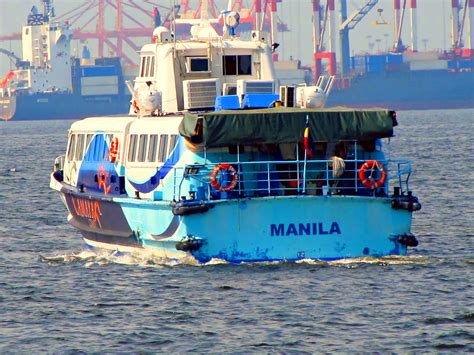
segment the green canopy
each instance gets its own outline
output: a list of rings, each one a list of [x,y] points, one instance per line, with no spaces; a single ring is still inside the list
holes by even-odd
[[[207,147],[220,147],[239,144],[273,144],[303,142],[304,132],[308,118],[310,134],[314,141],[367,140],[392,136],[395,123],[394,112],[382,109],[358,110],[341,107],[321,110],[279,107],[275,108],[250,110],[228,110],[201,114],[186,113],[179,127],[179,133],[193,143],[203,145]]]

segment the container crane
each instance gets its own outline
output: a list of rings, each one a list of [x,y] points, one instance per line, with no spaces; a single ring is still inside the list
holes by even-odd
[[[6,55],[15,66],[17,68],[21,67],[23,61],[17,56],[16,56],[14,52],[9,51],[2,48],[0,48],[0,53]]]
[[[136,64],[126,53],[124,46],[128,46],[134,53],[141,47],[136,39],[150,37],[157,22],[169,28],[173,13],[183,19],[199,19],[203,1],[207,3],[211,14],[215,19],[220,13],[215,4],[215,0],[194,0],[197,4],[195,9],[191,8],[191,0],[176,0],[176,7],[163,6],[158,4],[169,1],[147,0],[84,0],[68,11],[56,17],[54,13],[53,0],[41,0],[44,8],[44,13],[58,21],[66,21],[73,29],[73,38],[80,40],[97,40],[98,57],[104,57],[106,46],[128,64]],[[260,30],[264,28],[272,28],[282,32],[288,31],[288,26],[275,16],[277,2],[282,0],[252,0],[251,8],[245,8],[243,0],[231,0],[232,10],[240,13],[240,27],[242,31]],[[176,33],[177,37],[188,35],[190,27],[189,23],[176,26]],[[115,26],[112,30],[107,28],[105,18],[108,13],[113,14],[116,21]],[[16,33],[0,37],[0,41],[11,40],[21,40],[21,33]],[[149,22],[143,21],[143,14],[149,18]]]
[[[350,53],[349,30],[353,30],[374,7],[378,2],[378,0],[368,0],[366,4],[358,10],[353,13],[347,18],[347,0],[341,0],[340,16],[341,24],[339,28],[339,39],[341,58],[341,66],[343,75],[348,73],[350,69]]]
[[[342,69],[343,75],[349,71],[350,57],[349,34],[349,30],[354,29],[357,24],[369,13],[378,2],[378,0],[367,0],[364,6],[347,17],[347,0],[340,0],[340,15],[341,25],[336,29],[335,21],[335,0],[327,0],[326,7],[321,7],[320,0],[312,0],[313,8],[313,38],[314,60],[314,79],[316,83],[322,72],[321,62],[323,58],[329,60],[329,75],[332,76],[336,74],[336,30],[339,30],[342,64]],[[326,32],[328,32],[328,46],[324,47],[324,37]],[[324,11],[323,15],[321,12],[322,8]],[[325,30],[328,26],[328,31]]]
[[[459,0],[452,0],[452,48],[455,55],[466,57],[474,57],[474,52],[473,48],[474,44],[474,0],[464,0],[462,13],[461,17],[461,10]],[[467,39],[463,42],[463,36],[465,32]]]

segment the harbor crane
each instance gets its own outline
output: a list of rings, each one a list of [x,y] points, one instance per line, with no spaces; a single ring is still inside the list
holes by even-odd
[[[6,55],[15,66],[17,68],[21,67],[23,62],[15,53],[2,48],[0,48],[0,53]]]
[[[122,58],[124,62],[131,65],[136,64],[128,54],[127,48],[135,52],[140,49],[141,38],[150,38],[154,28],[159,24],[169,28],[172,17],[177,17],[181,19],[199,19],[204,2],[208,8],[211,16],[216,19],[221,11],[216,7],[215,0],[175,0],[176,6],[166,6],[161,4],[171,2],[162,0],[83,0],[75,2],[73,7],[68,11],[59,15],[54,13],[53,0],[42,0],[44,12],[57,21],[67,21],[73,30],[73,38],[82,41],[92,40],[97,42],[97,53],[99,57],[105,56],[107,47],[114,55]],[[246,32],[271,28],[272,35],[275,31],[287,32],[289,27],[276,16],[277,4],[283,0],[230,0],[232,11],[237,11],[240,15],[240,30]],[[191,25],[187,24],[176,25],[176,36],[180,38],[189,34]],[[21,40],[21,33],[13,33],[14,34],[0,36],[0,41]],[[106,20],[111,14],[115,20],[115,25],[113,29]],[[245,7],[244,3],[251,3]]]

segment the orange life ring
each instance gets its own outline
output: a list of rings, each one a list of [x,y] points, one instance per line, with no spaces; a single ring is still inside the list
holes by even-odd
[[[114,163],[116,161],[118,154],[118,152],[119,142],[117,137],[114,137],[111,142],[110,145],[109,154],[109,158],[110,162]]]
[[[380,187],[384,185],[386,178],[386,171],[381,163],[375,160],[368,160],[363,164],[359,170],[359,178],[364,186],[371,189]],[[376,169],[380,172],[380,177],[376,181],[372,176],[372,172]],[[368,170],[370,171],[370,174],[367,178],[365,172]]]
[[[238,180],[238,174],[234,167],[232,165],[228,164],[219,164],[211,171],[210,176],[210,180],[211,186],[215,189],[219,191],[230,191],[236,187]],[[216,180],[216,175],[222,171],[226,171],[232,175],[232,179],[226,185],[222,185],[222,187]]]

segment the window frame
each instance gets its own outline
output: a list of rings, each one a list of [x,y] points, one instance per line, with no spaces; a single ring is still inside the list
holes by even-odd
[[[186,72],[189,73],[210,73],[211,71],[209,58],[205,56],[188,56],[190,57],[186,57]],[[192,70],[192,62],[195,60],[205,60],[207,64],[207,70]]]
[[[136,158],[138,149],[138,134],[130,134],[128,137],[128,142],[127,147],[128,145],[127,154],[127,162],[136,162]],[[132,143],[133,145],[133,155],[131,154],[132,152]]]
[[[253,71],[252,64],[252,54],[234,55],[229,54],[229,55],[222,55],[223,64],[222,62],[223,74],[225,76],[251,76]],[[241,62],[244,57],[249,60],[249,72],[243,72],[241,66]],[[235,62],[235,66],[232,70],[232,72],[228,71],[228,67],[232,67],[231,63],[226,62],[232,60],[232,57]]]
[[[237,75],[252,75],[252,56],[251,54],[249,55],[238,55],[237,58]],[[249,68],[249,72],[241,72],[241,61],[243,57],[248,57],[249,63],[248,62]]]
[[[146,162],[148,147],[148,141],[149,135],[147,134],[140,134],[139,136],[136,156],[136,160],[134,161],[141,163]]]
[[[85,134],[81,133],[77,135],[78,137],[76,143],[75,161],[82,161],[84,156],[84,148],[85,138]]]
[[[172,135],[169,135],[169,143],[168,156],[170,156],[174,149],[178,141],[178,135],[174,134],[170,134]]]
[[[157,134],[150,134],[148,147],[147,156],[146,162],[150,163],[155,162],[157,162],[157,156],[159,145],[159,135]],[[153,151],[151,150],[152,148],[153,146]],[[154,144],[151,143],[154,142]]]
[[[155,56],[153,55],[151,56],[150,71],[149,76],[152,77],[154,77],[155,63]]]
[[[146,56],[146,64],[145,75],[143,76],[148,77],[149,77],[149,70],[150,60],[150,56]]]
[[[145,60],[146,56],[142,56],[141,59],[140,64],[141,62],[140,73],[140,77],[144,77],[145,71]]]
[[[74,161],[76,148],[76,134],[74,133],[70,135],[68,148],[67,153],[68,162],[69,161]]]
[[[158,156],[158,162],[161,163],[165,163],[168,156],[169,142],[168,136],[169,138],[169,134],[160,134],[159,140],[158,151],[157,158]],[[163,140],[164,138],[165,142],[163,144]]]

